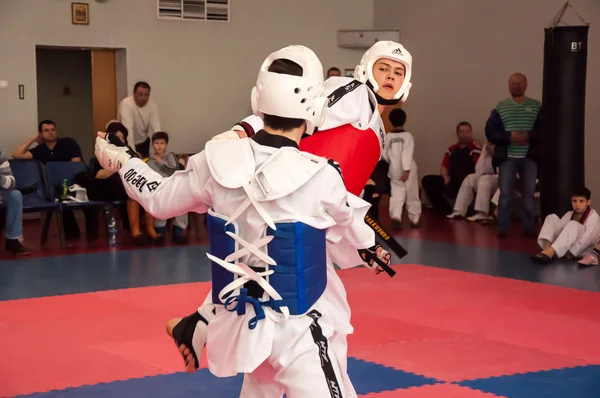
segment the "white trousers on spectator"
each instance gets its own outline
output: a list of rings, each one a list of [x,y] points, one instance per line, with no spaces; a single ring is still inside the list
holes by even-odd
[[[564,256],[568,251],[575,256],[579,256],[584,251],[595,245],[597,241],[591,242],[584,242],[582,239],[585,232],[585,227],[579,222],[571,220],[565,221],[560,219],[556,214],[551,214],[546,217],[542,228],[538,237],[538,244],[544,250],[546,241],[550,242],[556,254],[559,258]]]
[[[462,214],[466,214],[469,206],[473,200],[474,195],[475,197],[475,210],[482,213],[489,213],[489,210],[492,192],[497,191],[498,185],[498,175],[485,175],[477,176],[474,174],[469,174],[463,181],[459,190],[455,203],[454,210]]]
[[[416,171],[412,169],[406,182],[399,180],[391,179],[391,193],[389,207],[390,217],[395,220],[401,221],[404,204],[406,203],[407,212],[410,220],[413,223],[418,223],[422,212],[422,207],[419,195],[419,190],[418,179]]]

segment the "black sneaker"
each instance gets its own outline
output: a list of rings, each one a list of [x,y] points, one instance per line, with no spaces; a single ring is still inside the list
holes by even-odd
[[[29,250],[24,247],[20,242],[18,239],[6,239],[5,248],[8,251],[16,255],[25,256],[23,255],[28,255],[30,254]]]
[[[399,231],[403,230],[403,226],[402,222],[398,220],[393,219],[391,220],[392,228],[395,231]]]

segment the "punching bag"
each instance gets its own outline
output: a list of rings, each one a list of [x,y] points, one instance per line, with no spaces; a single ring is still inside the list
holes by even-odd
[[[541,209],[542,217],[555,213],[561,216],[571,209],[571,195],[574,189],[585,185],[584,167],[585,135],[585,105],[588,34],[589,26],[573,26],[561,27],[545,28],[542,112],[541,118],[542,124],[539,140],[541,145],[540,184]]]

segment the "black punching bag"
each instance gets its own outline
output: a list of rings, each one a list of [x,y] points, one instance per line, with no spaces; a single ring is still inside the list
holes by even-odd
[[[588,34],[589,26],[550,27],[545,30],[543,91],[541,120],[543,124],[539,139],[541,144],[540,185],[541,207],[542,218],[554,212],[560,216],[572,209],[570,202],[573,189],[585,185],[584,167],[585,137],[585,105]]]

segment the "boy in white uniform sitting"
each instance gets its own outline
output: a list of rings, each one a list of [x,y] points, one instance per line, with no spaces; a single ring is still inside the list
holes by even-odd
[[[538,238],[538,244],[543,250],[531,257],[533,261],[548,264],[556,257],[560,258],[566,256],[570,258],[578,257],[584,252],[592,248],[600,238],[600,218],[597,212],[590,207],[591,201],[591,192],[585,187],[574,192],[571,199],[573,210],[568,212],[560,219],[556,214],[552,214],[546,217],[541,231]]]

